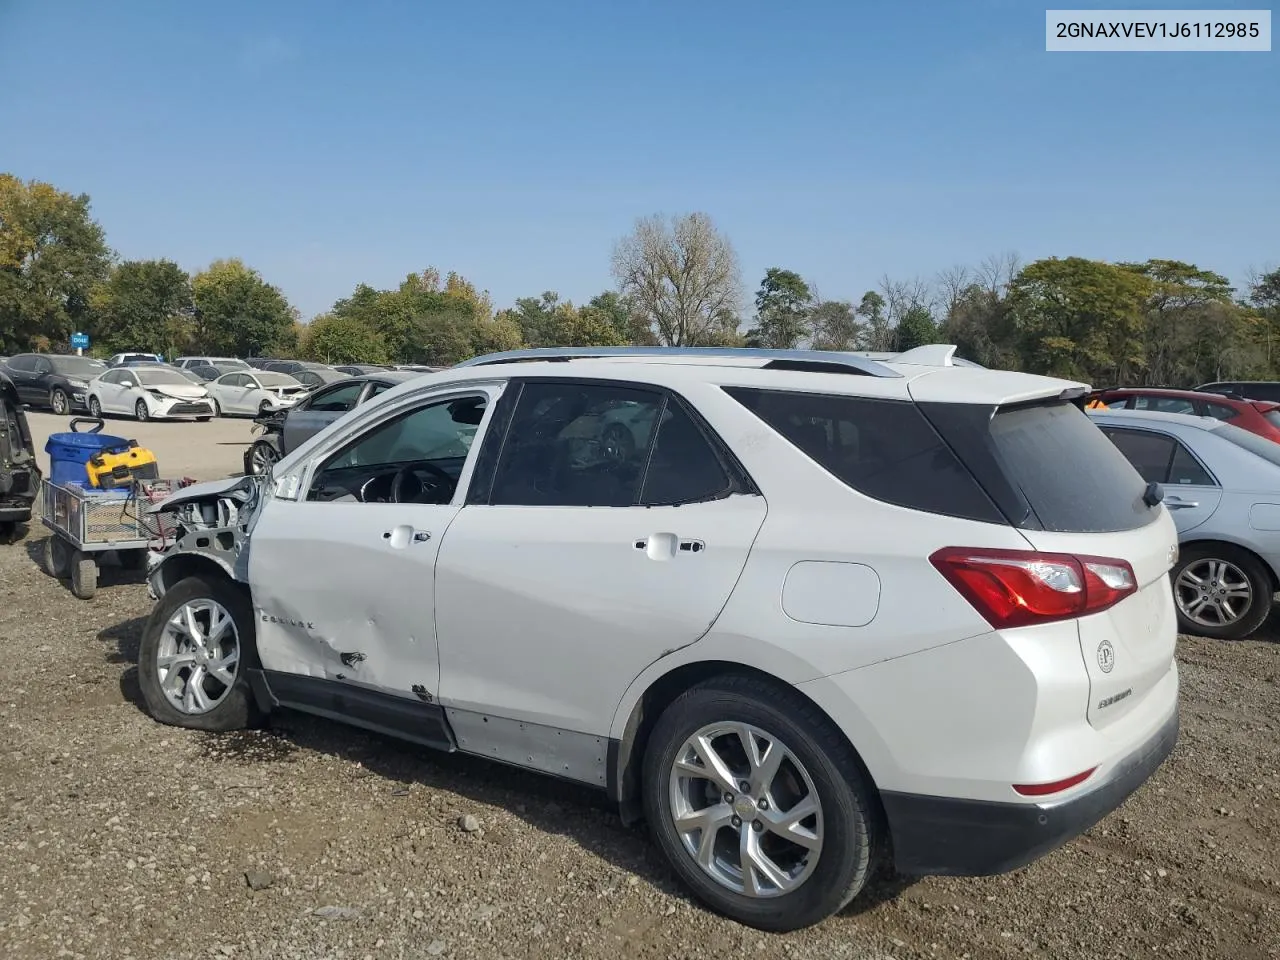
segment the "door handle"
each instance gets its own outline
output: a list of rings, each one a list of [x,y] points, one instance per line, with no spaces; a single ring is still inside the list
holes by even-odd
[[[1200,506],[1199,501],[1189,501],[1174,497],[1165,497],[1164,502],[1169,509],[1176,509],[1195,508]]]
[[[422,530],[414,530],[410,525],[401,525],[391,530],[387,530],[382,533],[382,539],[389,542],[393,548],[402,549],[412,543],[419,543],[428,541],[431,537],[430,532]]]

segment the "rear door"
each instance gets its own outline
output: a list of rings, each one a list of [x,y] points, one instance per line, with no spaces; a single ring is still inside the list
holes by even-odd
[[[1048,403],[998,409],[989,424],[994,451],[1004,475],[1025,502],[1028,512],[1015,520],[1026,540],[1039,551],[1124,560],[1130,564],[1136,577],[1137,591],[1111,608],[1076,620],[1082,657],[1090,678],[1089,722],[1101,729],[1133,710],[1168,673],[1172,665],[1177,631],[1174,605],[1168,575],[1176,557],[1177,533],[1171,514],[1161,505],[1150,507],[1142,500],[1147,483],[1089,418],[1070,403]]]
[[[1185,444],[1176,437],[1161,430],[1136,427],[1117,427],[1106,425],[1100,428],[1146,481],[1160,483],[1164,491],[1164,505],[1171,512],[1180,537],[1209,520],[1221,502],[1222,490],[1213,476]]]
[[[680,399],[661,390],[587,380],[530,381],[508,392],[495,416],[495,430],[480,457],[469,497],[442,545],[436,576],[436,615],[441,654],[441,697],[457,724],[485,713],[595,735],[605,734],[627,685],[649,664],[671,651],[697,642],[717,619],[741,572],[766,512],[766,504],[724,455],[722,446]],[[617,412],[636,413],[642,406],[651,416],[627,416],[622,441]]]

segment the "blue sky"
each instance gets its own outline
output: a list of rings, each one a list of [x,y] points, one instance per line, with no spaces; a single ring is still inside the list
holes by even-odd
[[[502,304],[551,288],[579,302],[608,287],[611,245],[643,214],[707,211],[739,251],[748,294],[768,266],[794,268],[829,298],[856,298],[885,274],[908,279],[1011,250],[1028,260],[1052,254],[1115,259],[1175,258],[1193,261],[1242,281],[1248,268],[1280,264],[1280,54],[1049,54],[1044,51],[1045,4],[992,0],[965,3],[731,2],[474,1],[462,3],[297,0],[192,2],[0,0],[0,169],[88,194],[113,246],[124,258],[170,257],[192,271],[221,256],[240,256],[273,281],[308,318],[363,281],[386,287],[428,264],[460,271]]]

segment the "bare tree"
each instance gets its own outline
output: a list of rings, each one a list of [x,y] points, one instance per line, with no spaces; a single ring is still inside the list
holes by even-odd
[[[1011,281],[1020,271],[1022,266],[1020,258],[1016,252],[1008,252],[985,258],[976,270],[976,281],[992,294],[1003,294]]]
[[[672,346],[692,346],[719,342],[736,331],[741,300],[741,281],[737,255],[726,236],[718,232],[708,214],[698,212],[669,218],[657,215],[639,219],[632,233],[618,242],[613,253],[612,272],[621,290],[655,329],[662,343]]]
[[[936,280],[937,294],[937,311],[943,321],[949,320],[964,296],[966,290],[974,280],[973,272],[967,266],[957,265],[940,272]]]

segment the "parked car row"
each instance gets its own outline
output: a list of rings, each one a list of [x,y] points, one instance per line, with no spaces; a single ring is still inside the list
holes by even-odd
[[[441,368],[394,369],[361,364],[339,368],[312,362],[288,360],[263,360],[254,362],[223,356],[188,356],[166,363],[156,354],[129,352],[113,355],[107,362],[77,355],[21,354],[0,360],[0,369],[11,379],[23,405],[64,415],[77,412],[129,416],[139,420],[184,418],[204,421],[219,415],[263,416],[290,407],[317,390],[370,374],[408,376]]]

